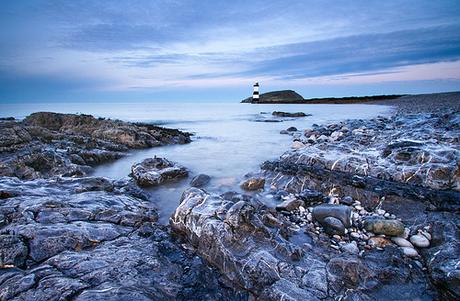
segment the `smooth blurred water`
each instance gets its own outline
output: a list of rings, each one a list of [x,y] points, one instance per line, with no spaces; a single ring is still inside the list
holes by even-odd
[[[176,207],[182,192],[188,185],[191,178],[198,173],[205,173],[212,177],[211,183],[206,188],[213,191],[238,190],[238,185],[246,173],[257,171],[263,161],[276,158],[289,149],[292,139],[290,135],[281,135],[279,131],[294,126],[300,130],[310,127],[315,123],[321,124],[348,119],[363,119],[389,114],[392,108],[387,106],[359,104],[335,105],[318,104],[306,105],[257,105],[234,103],[149,103],[71,104],[48,104],[0,105],[2,116],[24,117],[33,112],[44,111],[91,114],[97,117],[107,117],[130,121],[139,121],[160,124],[167,127],[176,128],[194,133],[191,144],[183,145],[174,145],[134,151],[130,152],[125,158],[95,168],[94,175],[116,179],[128,176],[133,163],[138,162],[148,157],[161,156],[181,164],[190,170],[191,176],[186,180],[150,190],[160,209],[161,221],[165,222]],[[288,119],[282,122],[255,122],[260,119],[272,119],[271,115],[272,111],[301,112],[313,115],[308,117]]]

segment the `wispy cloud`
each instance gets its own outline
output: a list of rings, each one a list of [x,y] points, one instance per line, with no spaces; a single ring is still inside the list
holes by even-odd
[[[118,92],[127,91],[166,91],[217,87],[242,91],[254,80],[261,80],[266,87],[285,87],[307,85],[313,82],[334,86],[352,80],[353,84],[387,83],[389,78],[399,78],[408,84],[423,80],[439,81],[448,78],[441,72],[427,72],[419,66],[434,66],[447,69],[457,65],[460,58],[460,4],[456,1],[348,1],[340,0],[328,3],[315,1],[181,1],[70,1],[54,2],[35,0],[2,3],[0,13],[0,101],[12,98],[31,98],[22,92],[33,86],[45,96],[52,90],[63,94],[78,91]],[[460,81],[456,74],[451,74],[450,81]]]

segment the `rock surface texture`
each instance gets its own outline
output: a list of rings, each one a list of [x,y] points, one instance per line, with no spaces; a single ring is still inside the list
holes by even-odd
[[[0,300],[219,300],[246,300],[248,294],[236,291],[223,282],[221,276],[192,252],[182,249],[171,237],[167,227],[156,224],[157,214],[150,201],[137,197],[136,186],[128,181],[111,182],[102,178],[69,179],[25,181],[4,177],[0,179],[0,190],[8,192],[12,196],[1,200],[0,211],[2,225],[0,229],[0,252],[1,256],[0,279]]]
[[[128,149],[153,147],[168,144],[180,144],[190,142],[190,134],[176,130],[163,128],[147,124],[137,124],[99,118],[95,118],[89,115],[81,115],[42,112],[32,114],[22,121],[8,120],[0,120],[0,176],[13,176],[23,179],[35,179],[57,175],[68,176],[83,176],[90,173],[93,166],[123,157]]]
[[[225,199],[220,196],[209,194],[199,189],[191,188],[184,192],[180,205],[172,217],[170,223],[172,230],[184,239],[202,257],[238,287],[247,290],[261,300],[371,300],[419,298],[421,300],[431,300],[435,293],[431,291],[421,267],[412,264],[412,259],[402,256],[402,252],[396,247],[389,246],[381,250],[374,249],[358,256],[355,249],[350,252],[342,252],[330,247],[327,236],[310,234],[308,230],[302,231],[293,229],[293,224],[287,221],[283,215],[265,206],[256,199],[248,196],[234,195],[233,199]]]

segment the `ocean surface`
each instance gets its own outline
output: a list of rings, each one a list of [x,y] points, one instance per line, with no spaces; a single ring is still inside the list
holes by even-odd
[[[166,223],[170,215],[176,208],[183,190],[187,188],[192,177],[200,173],[208,174],[212,179],[206,189],[217,192],[237,190],[246,173],[257,172],[261,163],[266,160],[275,159],[290,148],[292,137],[279,132],[292,126],[300,130],[310,127],[314,124],[323,124],[348,119],[365,119],[390,114],[393,108],[387,106],[360,104],[334,105],[321,104],[303,105],[257,105],[234,103],[150,103],[73,103],[33,104],[0,104],[1,117],[10,116],[22,118],[33,112],[44,111],[91,114],[97,117],[105,117],[130,121],[141,121],[179,129],[193,133],[192,143],[185,145],[174,145],[133,151],[120,160],[102,165],[95,169],[94,175],[117,179],[128,177],[132,164],[149,157],[161,156],[181,164],[189,169],[190,177],[182,181],[149,190],[160,211],[160,222]],[[299,118],[272,118],[272,111],[301,112],[312,114],[312,116]],[[282,122],[263,122],[266,120],[282,120]]]

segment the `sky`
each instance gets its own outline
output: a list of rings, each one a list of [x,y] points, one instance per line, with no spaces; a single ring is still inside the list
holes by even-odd
[[[294,89],[305,97],[320,97],[385,94],[431,93],[460,90],[460,1],[407,0],[403,1],[343,0],[327,1],[268,1],[214,0],[180,1],[142,0],[118,1],[57,1],[20,0],[0,2],[0,103],[18,102],[203,101],[238,101],[252,94],[252,85],[256,80],[261,84],[260,92],[282,89]]]

